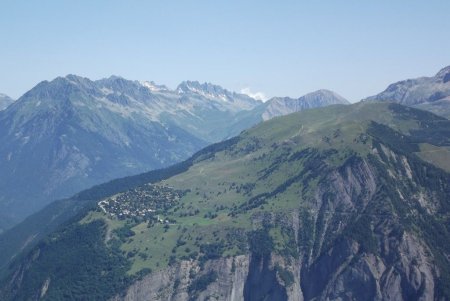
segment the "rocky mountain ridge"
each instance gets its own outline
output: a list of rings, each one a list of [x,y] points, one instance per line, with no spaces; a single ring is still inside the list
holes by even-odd
[[[364,100],[373,101],[389,101],[412,106],[416,106],[424,109],[433,105],[433,103],[438,102],[448,101],[450,96],[450,66],[441,69],[435,76],[429,77],[423,77],[405,80],[394,83],[390,85],[382,92],[376,95],[367,98]]]

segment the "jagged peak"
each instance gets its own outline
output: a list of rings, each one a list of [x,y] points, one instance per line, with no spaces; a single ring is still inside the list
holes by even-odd
[[[59,76],[50,81],[46,80],[42,81],[32,89],[32,90],[36,88],[49,85],[53,85],[70,84],[76,86],[83,86],[92,84],[92,82],[89,78],[80,76],[73,74],[69,74],[65,76]]]
[[[113,92],[114,91],[120,91],[120,93],[125,93],[133,91],[136,88],[142,87],[141,83],[139,81],[133,80],[129,80],[120,76],[114,75],[109,76],[111,77],[101,79],[96,81],[95,82],[100,89],[101,89],[103,93],[109,94]]]
[[[201,83],[197,81],[184,81],[180,83],[176,89],[177,94],[191,94],[189,93],[197,94],[209,99],[219,99],[228,102],[232,101],[232,98],[235,93],[227,90],[218,85],[216,85],[207,82]]]
[[[212,95],[219,94],[231,93],[229,91],[225,89],[218,85],[213,84],[208,82],[201,83],[198,81],[194,81],[186,80],[188,81],[184,81],[179,84],[176,90],[179,93],[186,93],[190,92],[203,94],[207,93]]]

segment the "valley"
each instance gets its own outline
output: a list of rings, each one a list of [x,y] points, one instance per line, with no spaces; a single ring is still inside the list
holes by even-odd
[[[348,106],[340,105],[306,111],[272,119],[244,132],[236,138],[207,147],[171,171],[154,173],[155,179],[124,192],[94,200],[46,240],[32,248],[23,259],[14,260],[3,289],[12,299],[35,295],[48,282],[45,297],[52,299],[67,295],[77,299],[90,292],[89,288],[80,288],[74,283],[95,282],[93,277],[99,273],[113,278],[95,289],[100,299],[125,300],[205,300],[212,297],[218,300],[257,300],[264,295],[274,300],[311,300],[350,296],[360,300],[369,294],[370,298],[408,300],[410,295],[431,299],[448,297],[449,264],[445,253],[448,249],[449,175],[440,167],[421,160],[421,156],[427,156],[427,162],[438,160],[450,145],[449,121],[433,114],[395,104],[361,103]],[[95,246],[89,257],[80,261],[79,253],[67,254],[62,248],[73,248],[73,234],[90,232],[80,243]],[[90,260],[98,261],[115,268],[92,267],[92,273],[55,276],[56,268],[66,270],[71,262],[88,269]],[[66,254],[64,261],[47,259],[49,255]],[[431,152],[421,147],[426,143],[441,152]],[[262,291],[258,284],[262,282],[268,283]],[[142,214],[144,207],[155,211]],[[75,247],[76,252],[84,252],[81,247]]]
[[[54,200],[65,198],[90,187],[110,180],[172,165],[185,159],[208,144],[229,138],[265,119],[309,108],[348,102],[343,98],[331,92],[316,92],[309,94],[307,99],[291,99],[289,103],[277,101],[277,110],[270,109],[275,99],[263,103],[244,94],[229,91],[217,85],[192,81],[181,82],[175,90],[147,81],[132,81],[116,76],[94,81],[74,74],[41,82],[13,103],[12,99],[0,114],[0,231],[9,228]]]
[[[450,41],[448,37],[450,1],[140,1],[0,1],[0,183],[0,301],[450,301]]]

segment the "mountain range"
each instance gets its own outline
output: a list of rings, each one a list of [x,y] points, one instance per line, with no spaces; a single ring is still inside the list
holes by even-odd
[[[72,198],[53,203],[17,227],[0,236],[2,251],[21,235],[28,233],[20,255],[16,252],[9,258],[1,257],[2,279],[0,293],[5,300],[56,300],[60,299],[137,300],[296,300],[446,300],[450,298],[450,264],[448,256],[450,237],[450,167],[447,160],[450,154],[450,121],[432,113],[394,103],[362,102],[350,105],[338,105],[304,111],[266,121],[228,140],[208,146],[187,160],[171,167],[103,184],[78,194]]]
[[[394,102],[430,111],[442,116],[449,118],[450,116],[450,66],[447,66],[439,71],[435,76],[429,77],[422,77],[414,79],[410,79],[397,82],[390,85],[382,92],[374,96],[369,97],[365,100],[372,101],[387,101]]]
[[[73,74],[40,83],[0,113],[0,230],[8,228],[53,200],[68,197],[81,190],[112,179],[127,176],[170,165],[185,159],[206,145],[237,135],[243,130],[269,118],[307,108],[347,102],[332,92],[319,91],[299,99],[273,99],[263,103],[244,94],[229,91],[217,85],[192,81],[182,82],[175,90],[150,82],[132,81],[116,76],[94,81]]]
[[[150,82],[129,81],[116,76],[96,81],[72,75],[41,83],[0,113],[0,156],[16,163],[7,165],[9,174],[1,180],[8,183],[0,191],[17,190],[2,200],[2,219],[5,229],[49,202],[46,207],[0,235],[0,296],[6,300],[98,299],[103,300],[320,300],[446,300],[450,298],[450,244],[450,147],[449,94],[450,66],[433,76],[397,82],[381,93],[352,105],[332,91],[320,90],[299,98],[275,97],[264,103],[243,94],[232,92],[210,83],[183,82],[175,90]],[[50,203],[52,197],[68,196],[82,189],[123,175],[128,176],[98,185],[67,198]],[[72,189],[60,194],[45,190],[59,180],[53,189]],[[143,174],[131,175],[153,168],[160,168]]]

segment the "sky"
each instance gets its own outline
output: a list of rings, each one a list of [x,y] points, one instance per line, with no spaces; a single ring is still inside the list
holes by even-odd
[[[135,80],[151,80],[174,89],[182,80],[195,80],[217,84],[234,91],[242,91],[265,98],[276,96],[298,97],[318,89],[330,89],[354,102],[382,91],[392,82],[422,76],[431,76],[450,63],[450,1],[383,0],[371,1],[352,0],[290,1],[197,1],[79,0],[75,1],[61,0],[0,0],[0,92],[17,98],[41,81],[72,74],[98,79],[115,75]]]

